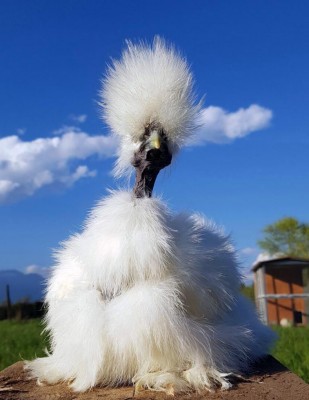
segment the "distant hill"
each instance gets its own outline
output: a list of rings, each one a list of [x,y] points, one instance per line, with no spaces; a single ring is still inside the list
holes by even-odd
[[[0,304],[6,300],[6,285],[8,284],[10,287],[11,302],[14,303],[26,298],[30,301],[38,301],[43,299],[44,282],[44,278],[40,275],[33,273],[25,274],[17,270],[7,270],[1,271],[0,269]]]

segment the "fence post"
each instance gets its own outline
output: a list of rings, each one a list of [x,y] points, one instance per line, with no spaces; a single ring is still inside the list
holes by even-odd
[[[6,286],[6,297],[7,313],[7,319],[11,319],[12,315],[11,299],[10,296],[10,288],[8,284]]]

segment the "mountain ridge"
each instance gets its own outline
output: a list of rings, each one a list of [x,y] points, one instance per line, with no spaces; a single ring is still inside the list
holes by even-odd
[[[35,301],[42,301],[44,296],[45,278],[39,274],[33,273],[28,273],[26,274],[19,270],[15,269],[9,269],[5,270],[0,270],[0,303],[6,302],[6,286],[9,285],[10,291],[11,302],[14,303],[26,299],[32,302]]]

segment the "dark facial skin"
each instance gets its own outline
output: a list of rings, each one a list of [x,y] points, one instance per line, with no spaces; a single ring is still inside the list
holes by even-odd
[[[160,171],[171,163],[172,157],[171,153],[169,151],[166,137],[163,131],[153,126],[149,126],[146,130],[144,135],[142,144],[139,150],[135,152],[132,164],[136,170],[136,178],[133,191],[137,198],[147,197],[151,197],[153,189],[157,176]],[[151,134],[151,130],[156,128],[159,133],[161,140],[161,144],[159,149],[148,149],[146,145],[146,141]]]

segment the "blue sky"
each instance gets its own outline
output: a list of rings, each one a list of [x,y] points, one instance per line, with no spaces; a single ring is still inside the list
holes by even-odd
[[[51,253],[58,243],[79,229],[88,212],[97,200],[106,194],[106,190],[122,184],[112,179],[114,143],[109,137],[108,127],[102,122],[97,104],[101,78],[111,58],[119,58],[126,39],[151,41],[157,33],[176,45],[188,59],[195,77],[198,97],[205,95],[204,109],[205,125],[196,145],[184,149],[169,169],[160,174],[155,193],[162,194],[172,209],[202,212],[225,228],[231,234],[245,267],[249,266],[259,253],[256,243],[264,226],[284,216],[291,215],[308,222],[309,191],[308,187],[309,67],[309,48],[308,1],[271,1],[154,1],[26,1],[4,0],[0,6],[0,172],[0,269],[18,269],[24,271],[43,271],[52,264]]]

